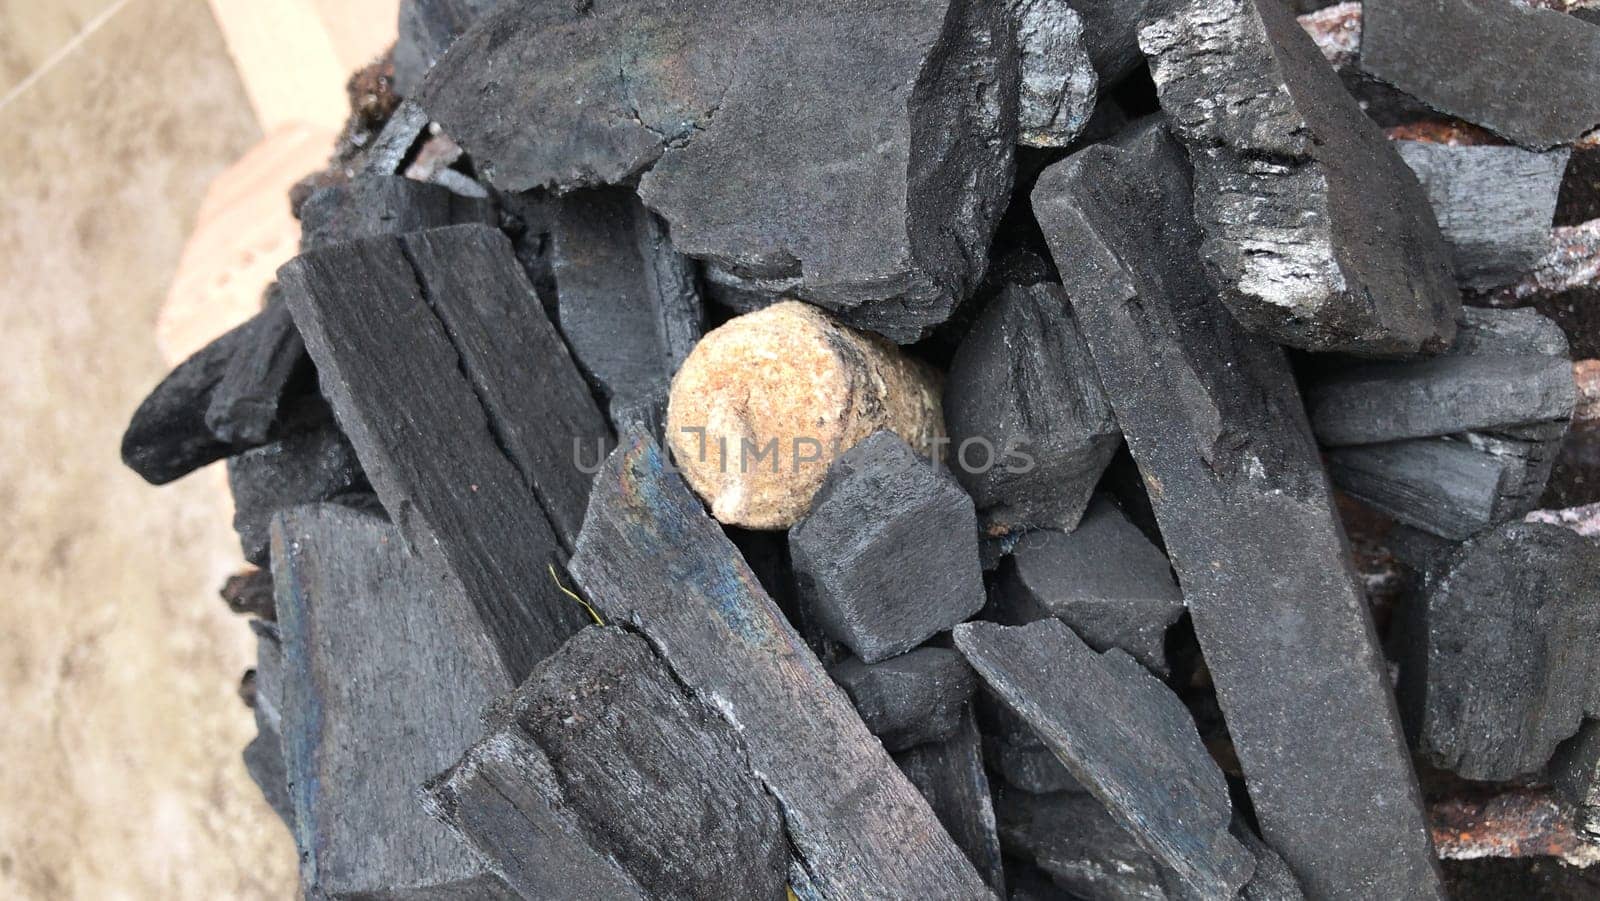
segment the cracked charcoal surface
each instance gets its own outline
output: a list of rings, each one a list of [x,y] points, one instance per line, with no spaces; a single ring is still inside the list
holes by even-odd
[[[626,189],[591,189],[572,192],[552,201],[551,262],[556,289],[559,327],[580,367],[614,409],[635,404],[664,388],[701,335],[703,312],[692,264],[673,250],[661,221],[642,207],[634,194]]]
[[[282,735],[301,860],[302,883],[311,897],[407,885],[440,885],[476,876],[484,869],[467,847],[441,825],[419,815],[416,788],[459,756],[478,733],[477,711],[512,683],[459,587],[429,570],[389,524],[339,506],[301,507],[278,519],[274,527],[272,562],[283,653]]]
[[[1077,524],[1102,473],[1121,444],[1121,435],[1062,287],[1054,284],[1007,285],[989,304],[957,350],[945,383],[944,410],[952,456],[961,459],[953,471],[981,510],[989,533],[1032,527],[1071,529]]]
[[[829,676],[845,691],[865,723],[891,753],[901,751],[926,743],[945,741],[955,735],[976,685],[975,677],[959,653],[945,648],[923,647],[876,664],[867,664],[853,657],[829,667]]]
[[[1002,4],[971,0],[923,0],[843,5],[827,2],[601,0],[577,12],[568,4],[511,5],[483,19],[432,72],[420,95],[421,104],[469,151],[487,179],[503,191],[616,184],[639,178],[639,195],[668,222],[678,250],[733,269],[743,276],[798,278],[790,294],[837,311],[853,323],[908,342],[943,320],[980,279],[989,241],[1012,185],[1018,74],[1013,31]]]
[[[1570,419],[1576,398],[1566,337],[1555,323],[1532,309],[1508,310],[1466,307],[1458,334],[1449,351],[1430,360],[1401,362],[1351,360],[1326,362],[1306,380],[1306,405],[1319,443],[1336,447],[1442,435]]]
[[[585,623],[584,613],[549,578],[548,567],[565,560],[568,540],[580,524],[589,481],[574,471],[574,443],[606,444],[610,431],[512,255],[509,243],[496,232],[477,226],[461,226],[408,236],[371,239],[308,252],[279,270],[287,301],[319,372],[321,385],[375,490],[409,544],[442,571],[459,579],[497,643],[509,672],[519,677]]]
[[[807,515],[790,530],[789,545],[802,601],[815,613],[825,631],[870,665],[902,653],[977,613],[985,603],[973,503],[947,471],[915,453],[903,440],[888,432],[876,432],[834,462]]]
[[[1122,649],[1159,676],[1171,672],[1165,650],[1166,632],[1185,612],[1182,594],[1173,578],[1167,558],[1110,502],[1101,498],[1072,532],[1045,530],[1026,534],[1011,553],[1011,562],[1003,567],[996,594],[996,621],[1017,626],[1049,617],[1061,620],[1095,650]]]
[[[556,800],[576,813],[597,850],[618,860],[650,897],[783,899],[790,853],[777,805],[749,769],[742,746],[721,715],[685,693],[643,639],[621,628],[586,628],[540,665],[528,680],[500,704],[502,717],[540,747],[561,788]]]
[[[1245,335],[1218,300],[1195,253],[1201,241],[1189,207],[1189,177],[1182,150],[1161,128],[1146,128],[1115,146],[1089,147],[1046,171],[1033,191],[1033,204],[1134,459],[1138,463],[1219,696],[1264,835],[1312,896],[1355,899],[1383,895],[1440,898],[1441,888],[1418,791],[1364,597],[1356,580],[1301,401],[1282,351],[1265,339]]]
[[[1017,20],[1021,72],[1019,108],[1019,143],[1036,147],[1066,147],[1084,131],[1094,111],[1099,79],[1087,50],[1082,19],[1066,0],[1013,0],[1011,13]]]
[[[667,463],[659,447],[638,432],[629,432],[598,475],[571,573],[603,617],[640,630],[686,687],[736,725],[746,744],[751,766],[780,804],[805,878],[797,890],[823,897],[988,898],[983,880],[871,733],[740,557],[739,552]]]
[[[1336,78],[1310,38],[1277,0],[1156,0],[1140,32],[1162,102],[1195,167],[1195,215],[1204,233],[1202,254],[1227,306],[1248,329],[1305,350],[1396,356],[1444,349],[1452,338],[1460,299],[1450,269],[1450,255],[1417,179]]]
[[[1227,832],[1233,813],[1224,776],[1204,748],[1189,713],[1174,693],[1120,649],[1097,654],[1058,620],[1045,620],[1025,626],[1008,627],[980,621],[956,627],[953,640],[991,690],[1024,721],[1146,850],[1175,872],[1179,884],[1201,898],[1233,898],[1254,870],[1254,857]]]
[[[1538,150],[1572,142],[1600,123],[1600,26],[1555,10],[1521,8],[1509,2],[1470,2],[1466,0],[1367,0],[1363,5],[1362,67],[1443,112],[1494,131],[1519,144]],[[1462,64],[1463,47],[1475,50],[1470,65]]]
[[[1542,153],[1506,146],[1460,146],[1404,140],[1395,142],[1396,149],[1424,186],[1445,240],[1452,246],[1456,280],[1464,287],[1481,289],[1512,283],[1533,270],[1546,251],[1561,182],[1571,151],[1565,148]]]
[[[1434,763],[1472,780],[1503,780],[1535,772],[1547,762],[1559,743],[1576,733],[1585,715],[1600,714],[1600,654],[1595,653],[1594,636],[1600,633],[1600,598],[1593,589],[1600,581],[1600,548],[1566,528],[1544,524],[1513,522],[1465,543],[1426,590],[1408,622],[1400,692],[1408,726]]]

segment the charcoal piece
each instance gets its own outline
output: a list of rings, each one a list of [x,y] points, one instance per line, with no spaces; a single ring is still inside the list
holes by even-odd
[[[409,236],[352,242],[303,254],[280,270],[285,296],[318,370],[322,386],[373,487],[410,545],[462,583],[516,679],[588,620],[582,608],[561,592],[549,569],[565,557],[566,540],[580,521],[589,478],[577,470],[576,449],[606,440],[608,430],[558,336],[544,316],[504,237],[481,226],[462,226]]]
[[[1256,864],[1255,870],[1249,883],[1241,890],[1240,897],[1243,901],[1304,901],[1304,895],[1294,875],[1282,858],[1254,833],[1249,826],[1236,817],[1233,827],[1233,834],[1253,854]]]
[[[1326,453],[1328,474],[1337,488],[1407,525],[1444,538],[1462,540],[1496,524],[1519,518],[1534,509],[1548,479],[1554,452],[1566,427],[1558,422],[1548,437],[1534,439],[1467,433],[1461,435],[1335,448]]]
[[[1252,874],[1253,858],[1226,830],[1233,815],[1225,778],[1206,752],[1184,703],[1131,657],[1117,649],[1099,655],[1057,620],[1045,620],[1028,625],[1011,627],[979,622],[959,625],[954,632],[955,643],[990,689],[1036,732],[1088,791],[1105,803],[1115,819],[1198,897],[1231,899]]]
[[[588,599],[608,622],[626,623],[644,634],[685,687],[735,725],[746,745],[750,765],[780,804],[793,847],[816,890],[825,897],[974,898],[987,896],[984,883],[791,627],[732,545],[650,439],[631,431],[597,477],[585,525],[570,570]]]
[[[984,739],[986,761],[1009,785],[1031,793],[1044,794],[1065,791],[1081,793],[1085,790],[1048,748],[1030,726],[987,691],[980,694],[974,701]]]
[[[1074,897],[1105,899],[1109,901],[1168,901],[1160,866],[1094,796],[1082,793],[1035,794],[1004,788],[998,793],[995,804],[1000,833],[1007,849],[1031,859],[1050,876],[1058,892],[1043,897],[1056,898],[1062,890]]]
[[[783,898],[790,852],[776,804],[749,770],[732,728],[712,709],[685,695],[644,640],[619,628],[587,628],[539,665],[523,685],[499,704],[493,718],[500,723],[485,743],[502,744],[509,731],[513,746],[532,748],[524,767],[548,766],[554,784],[537,779],[518,787],[519,792],[549,792],[544,803],[564,809],[578,820],[578,832],[595,852],[618,863],[650,898]],[[434,793],[437,809],[505,873],[517,872],[520,864],[498,857],[499,835],[485,833],[503,799],[483,807],[480,793],[462,793],[460,783],[487,777],[470,771],[445,775]],[[547,897],[516,877],[512,881],[528,898]],[[531,816],[522,828],[538,828],[538,820]]]
[[[1077,524],[1101,475],[1122,441],[1090,356],[1061,287],[1053,283],[1005,287],[989,304],[955,353],[945,385],[944,409],[955,473],[982,512],[989,531],[1034,527],[1070,529]]]
[[[1306,381],[1306,403],[1316,437],[1323,446],[1367,444],[1570,419],[1575,401],[1575,388],[1566,340],[1559,326],[1535,311],[1465,308],[1456,339],[1447,353],[1429,360],[1401,362],[1351,360],[1325,366]]]
[[[346,183],[321,188],[307,199],[301,210],[302,233],[301,249],[310,250],[342,242],[469,223],[497,226],[499,221],[495,205],[487,200],[463,196],[440,185],[430,184],[397,175],[362,177]]]
[[[1087,49],[1083,21],[1067,0],[1007,0],[1017,27],[1017,44],[1020,55],[1019,143],[1035,147],[1067,147],[1084,131],[1095,109],[1099,78]]]
[[[1418,180],[1345,90],[1307,34],[1279,0],[1157,0],[1140,32],[1163,106],[1194,164],[1194,211],[1204,235],[1201,253],[1226,305],[1247,329],[1301,349],[1395,356],[1444,350],[1452,337],[1461,301],[1450,268],[1450,255]]]
[[[791,295],[835,310],[853,324],[908,342],[944,320],[980,279],[987,248],[1012,186],[1019,71],[1012,24],[1003,4],[958,0],[840,4],[823,0],[794,2],[621,0],[605,4],[507,4],[477,23],[430,74],[419,99],[472,156],[487,180],[505,193],[638,182],[641,199],[668,222],[678,251],[760,278],[796,278]]]
[[[995,595],[997,622],[1019,626],[1048,617],[1060,619],[1097,652],[1120,647],[1157,675],[1166,676],[1171,671],[1165,650],[1166,632],[1184,613],[1183,596],[1173,578],[1168,560],[1110,500],[1098,499],[1076,529],[1070,532],[1040,531],[1023,536],[1011,554],[1011,563],[1003,568]]]
[[[1305,13],[1297,20],[1310,35],[1363,111],[1376,123],[1384,127],[1405,126],[1438,120],[1438,115],[1419,100],[1368,73],[1361,65],[1362,2],[1350,0]]]
[[[268,564],[271,523],[275,513],[298,505],[337,500],[349,495],[362,496],[371,490],[352,447],[329,418],[322,426],[294,433],[284,439],[245,452],[228,460],[228,479],[235,506],[233,522],[245,560],[261,567]],[[351,506],[362,506],[358,497]]]
[[[295,816],[289,785],[282,738],[284,690],[283,657],[281,635],[275,624],[252,620],[251,627],[256,639],[257,663],[254,672],[254,690],[251,706],[257,728],[257,735],[243,750],[242,757],[248,774],[261,791],[270,808],[292,832],[295,827]]]
[[[393,51],[395,91],[402,97],[413,98],[422,85],[424,77],[456,39],[477,20],[500,4],[500,0],[403,0],[400,4],[398,38]]]
[[[853,657],[828,668],[829,676],[845,691],[868,728],[892,753],[930,742],[942,742],[955,736],[977,681],[959,653],[945,648],[926,647],[872,665]]]
[[[586,834],[579,813],[564,805],[557,775],[541,748],[513,723],[501,723],[497,729],[471,747],[456,765],[426,786],[426,803],[432,814],[469,839],[475,849],[522,898],[560,898],[578,901],[642,901],[650,897],[618,862],[596,848]]]
[[[277,732],[266,727],[258,726],[258,734],[243,749],[241,756],[247,773],[260,790],[269,807],[290,830],[294,830],[294,812],[288,788],[281,736]]]
[[[1156,128],[1119,147],[1089,147],[1046,171],[1033,191],[1033,204],[1133,457],[1138,464],[1221,703],[1264,835],[1314,898],[1439,897],[1439,880],[1415,782],[1367,605],[1352,567],[1309,425],[1283,353],[1268,340],[1245,335],[1220,303],[1195,252],[1202,240],[1190,214],[1188,177],[1181,148]]]
[[[985,603],[973,503],[948,472],[917,455],[899,436],[880,430],[839,456],[813,499],[810,512],[788,533],[791,555],[802,600],[815,613],[828,635],[846,645],[870,665],[907,651],[978,612]]]
[[[205,423],[220,440],[235,446],[248,447],[266,442],[286,400],[293,380],[310,368],[303,344],[276,285],[268,290],[266,308],[253,320],[250,341],[231,356],[221,378],[213,389],[205,413]]]
[[[252,616],[270,622],[275,621],[276,616],[273,598],[273,588],[269,569],[250,569],[229,576],[218,593],[233,613]]]
[[[364,176],[389,176],[401,174],[414,152],[429,136],[430,117],[415,101],[407,99],[401,102],[364,154],[360,171]]]
[[[1464,543],[1417,603],[1409,605],[1399,695],[1413,739],[1436,765],[1475,780],[1504,780],[1536,771],[1548,761],[1558,744],[1577,732],[1584,716],[1600,714],[1600,654],[1595,651],[1594,636],[1600,633],[1600,599],[1592,590],[1600,581],[1600,548],[1565,528],[1537,523],[1510,523]]]
[[[478,710],[509,687],[510,679],[459,586],[432,573],[386,522],[336,506],[326,505],[289,510],[274,522],[272,564],[283,649],[283,747],[294,810],[303,889],[311,898],[374,889],[448,884],[483,872],[466,846],[441,825],[424,816],[416,793],[421,783],[457,759],[478,734]]]
[[[552,228],[552,267],[557,291],[560,329],[585,375],[614,406],[634,403],[667,383],[701,335],[703,310],[691,263],[673,250],[661,221],[643,207],[630,189],[578,190],[554,200]]]
[[[485,874],[469,879],[442,885],[418,887],[390,888],[343,893],[337,896],[337,901],[524,901],[523,896],[515,891],[499,877],[493,874]]]
[[[217,386],[225,379],[234,357],[251,347],[256,335],[257,319],[252,319],[219,337],[179,365],[160,382],[136,409],[122,438],[120,450],[122,462],[152,485],[166,484],[202,467],[248,448],[217,437],[205,419]]]
[[[1600,719],[1586,719],[1576,734],[1559,746],[1549,765],[1550,778],[1558,795],[1576,809],[1575,828],[1590,839],[1600,838]]]
[[[1555,10],[1521,7],[1506,0],[1368,0],[1363,5],[1362,67],[1443,112],[1489,129],[1519,144],[1539,150],[1573,142],[1600,122],[1600,27]],[[1494,52],[1474,53],[1469,63],[1462,53],[1492,47]]]
[[[1417,176],[1427,194],[1445,241],[1452,247],[1455,278],[1464,287],[1482,289],[1510,283],[1531,271],[1545,253],[1562,178],[1571,150],[1563,149],[1540,153],[1509,146],[1452,146],[1438,143],[1404,140],[1395,142],[1396,149]]]
[[[922,795],[952,838],[998,897],[1006,897],[1004,869],[989,781],[984,765],[981,739],[969,704],[964,706],[954,734],[943,741],[922,744],[895,754],[894,759],[899,768]]]
[[[1120,81],[1145,62],[1138,43],[1137,29],[1150,0],[1069,0],[1070,5],[1079,13],[1084,25],[1084,44],[1090,54],[1102,84],[1108,86]]]

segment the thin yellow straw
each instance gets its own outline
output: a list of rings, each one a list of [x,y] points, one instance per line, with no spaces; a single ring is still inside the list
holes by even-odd
[[[583,606],[597,625],[605,626],[604,621],[594,608],[580,596],[563,585],[552,564],[547,564],[549,572],[559,590]]]

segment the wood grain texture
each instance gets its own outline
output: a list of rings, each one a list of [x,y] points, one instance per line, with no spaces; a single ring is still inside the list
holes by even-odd
[[[901,770],[922,795],[951,836],[993,890],[1003,898],[1007,894],[1002,854],[988,776],[985,768],[980,737],[970,703],[963,705],[954,734],[942,741],[925,743],[897,753],[894,758]]]
[[[304,888],[309,896],[447,884],[480,875],[482,868],[462,842],[424,814],[417,793],[424,781],[454,761],[477,735],[480,710],[510,685],[510,679],[459,586],[437,575],[406,547],[396,529],[381,520],[336,506],[324,505],[287,511],[273,525],[273,572],[283,649],[283,740]]]
[[[587,396],[581,410],[552,409],[562,396],[536,387],[578,377],[564,351],[537,356],[551,329],[503,238],[478,226],[462,226],[416,237],[374,239],[308,252],[282,269],[285,296],[319,372],[322,387],[373,486],[409,545],[460,580],[494,638],[509,672],[518,679],[584,624],[587,614],[560,591],[548,570],[565,559],[565,545],[525,477],[526,467],[550,464],[549,453],[571,454],[575,436],[559,433],[566,422],[603,422]],[[560,481],[562,473],[540,471],[538,483],[552,486],[551,498],[572,497],[580,488]],[[572,457],[562,455],[563,473],[573,472]],[[582,515],[560,507],[563,523]]]
[[[647,437],[629,432],[599,474],[571,572],[606,619],[629,624],[645,634],[685,685],[732,723],[746,743],[752,767],[781,804],[792,841],[812,884],[827,898],[990,898],[989,890],[914,788],[910,785],[766,593],[734,547],[676,473],[668,471],[662,450]]]

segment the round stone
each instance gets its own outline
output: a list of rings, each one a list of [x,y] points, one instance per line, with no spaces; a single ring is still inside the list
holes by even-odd
[[[757,529],[784,529],[804,516],[831,463],[841,454],[877,430],[891,430],[924,456],[934,457],[945,443],[938,373],[885,340],[844,326],[816,307],[798,301],[784,301],[729,321],[702,337],[671,382],[666,437],[679,469],[719,522]]]

